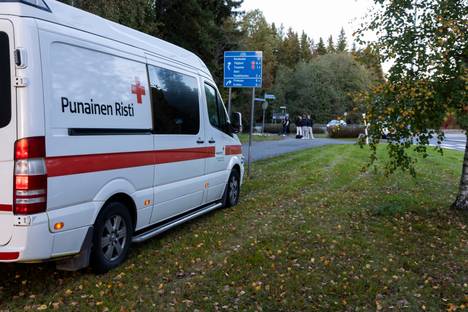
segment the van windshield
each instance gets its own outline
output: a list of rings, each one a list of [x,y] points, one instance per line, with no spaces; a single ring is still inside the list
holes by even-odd
[[[31,6],[36,7],[40,9],[47,10],[49,11],[49,9],[46,3],[42,0],[0,0],[0,4],[2,2],[18,2],[26,4]]]
[[[11,109],[12,105],[11,100],[11,88],[10,55],[9,36],[5,33],[0,31],[0,97],[0,128],[7,126],[11,120]]]

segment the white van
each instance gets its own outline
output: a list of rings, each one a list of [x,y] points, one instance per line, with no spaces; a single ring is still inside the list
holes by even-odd
[[[231,123],[210,72],[198,57],[184,49],[53,0],[0,0],[0,262],[34,262],[56,260],[60,269],[76,270],[91,264],[97,272],[105,272],[123,263],[132,242],[142,242],[177,225],[218,208],[237,205],[244,171],[241,145],[236,133],[241,126],[241,114],[234,114]]]

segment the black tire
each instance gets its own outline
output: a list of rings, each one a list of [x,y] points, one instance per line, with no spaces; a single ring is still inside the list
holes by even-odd
[[[91,257],[91,265],[94,271],[98,274],[103,274],[121,265],[125,260],[128,254],[133,234],[133,226],[130,214],[125,205],[119,202],[112,202],[105,206],[99,215],[94,225],[93,242]]]
[[[232,207],[237,205],[239,201],[240,193],[240,174],[237,170],[233,170],[229,178],[224,195],[223,200],[223,206],[226,208]]]

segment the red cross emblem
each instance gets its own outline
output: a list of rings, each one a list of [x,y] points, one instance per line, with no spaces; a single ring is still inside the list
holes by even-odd
[[[132,85],[132,86],[131,90],[133,95],[134,93],[137,97],[137,102],[138,104],[142,104],[143,102],[143,96],[147,95],[146,94],[145,87],[141,85],[139,80],[136,76],[135,81],[135,85]]]

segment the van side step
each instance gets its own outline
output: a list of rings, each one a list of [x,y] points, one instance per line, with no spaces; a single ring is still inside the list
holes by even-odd
[[[218,202],[217,203],[211,204],[198,209],[192,212],[170,221],[162,224],[154,228],[150,228],[150,229],[144,232],[133,237],[132,242],[135,243],[140,243],[150,239],[158,235],[179,225],[196,218],[200,216],[222,207],[222,203]]]

